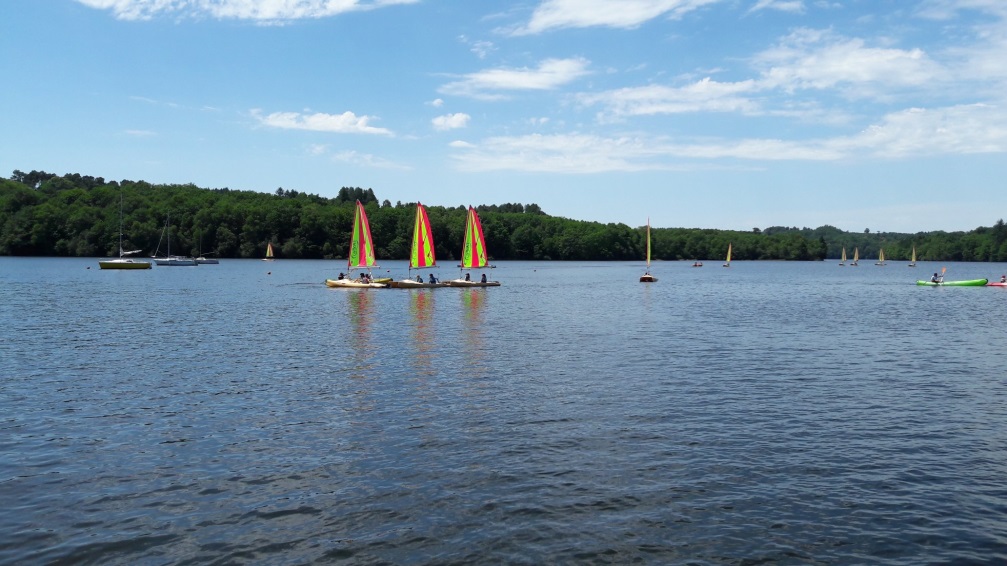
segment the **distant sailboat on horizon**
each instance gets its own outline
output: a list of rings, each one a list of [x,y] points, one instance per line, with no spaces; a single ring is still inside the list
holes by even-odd
[[[846,250],[844,246],[842,249],[841,259],[841,263],[840,261],[839,266],[845,266],[847,259]]]
[[[265,257],[261,260],[266,261],[274,261],[274,251],[271,242],[268,242]]]
[[[723,267],[730,267],[731,258],[732,254],[732,245],[730,242],[727,250],[726,261],[724,265],[723,263]]]
[[[657,282],[658,279],[650,274],[651,254],[651,239],[649,218],[648,216],[646,228],[646,269],[645,274],[640,277],[639,282]]]
[[[911,262],[907,265],[910,267],[916,267],[916,252],[915,247],[914,245],[912,249]]]
[[[854,252],[853,260],[850,265],[853,266],[858,266],[859,256],[858,248],[856,246]]]
[[[884,251],[882,247],[880,250],[879,248],[879,258],[875,265],[880,266],[885,266],[886,264],[885,262]]]

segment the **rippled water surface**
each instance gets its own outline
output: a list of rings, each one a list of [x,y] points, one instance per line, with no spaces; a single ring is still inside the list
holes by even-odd
[[[100,271],[95,260],[0,258],[0,563],[127,564],[219,563],[486,564],[652,563],[657,564],[903,564],[1007,561],[1007,358],[1004,330],[1007,288],[922,288],[912,283],[945,265],[841,267],[828,263],[735,262],[730,269],[667,262],[656,266],[657,284],[638,284],[639,263],[503,263],[490,275],[504,284],[490,289],[330,290],[321,282],[340,270],[340,262],[223,260],[220,265],[130,272]],[[949,278],[999,277],[1007,264],[947,264]],[[382,268],[404,276],[404,265],[393,261]]]

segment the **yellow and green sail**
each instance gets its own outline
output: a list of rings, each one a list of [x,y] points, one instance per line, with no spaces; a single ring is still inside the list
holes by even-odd
[[[475,209],[471,206],[469,206],[465,230],[463,247],[460,267],[464,269],[476,269],[488,266],[488,259],[483,232],[480,221]]]
[[[419,203],[417,203],[415,222],[410,261],[410,269],[417,268],[436,267],[435,253],[429,220],[425,208]]]
[[[375,253],[369,225],[363,205],[358,200],[356,203],[356,210],[354,220],[353,229],[348,257],[348,266],[350,269],[359,268],[366,268],[373,267],[375,263]]]

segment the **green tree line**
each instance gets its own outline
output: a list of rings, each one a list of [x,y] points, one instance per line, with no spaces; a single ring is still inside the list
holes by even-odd
[[[166,229],[174,253],[235,258],[261,258],[270,242],[280,258],[341,258],[347,256],[355,200],[365,203],[378,258],[405,259],[410,250],[415,203],[379,201],[372,189],[342,187],[334,198],[279,188],[273,193],[201,188],[191,184],[151,184],[144,181],[107,181],[100,177],[15,170],[9,179],[0,179],[0,255],[89,257],[114,256],[118,253],[121,197],[123,247],[154,254]],[[844,232],[828,225],[816,229],[776,227],[746,231],[679,228],[652,228],[652,259],[657,260],[724,259],[728,244],[733,245],[732,260],[820,260],[839,257],[842,248],[859,248],[862,259],[873,258],[883,246],[888,260],[908,259],[914,245],[920,260],[1007,261],[1007,232],[1001,219],[991,228],[978,228],[972,232],[904,234]],[[497,260],[641,260],[645,253],[645,228],[551,217],[534,204],[477,205],[491,257]],[[467,206],[427,206],[438,258],[446,263],[459,257]]]

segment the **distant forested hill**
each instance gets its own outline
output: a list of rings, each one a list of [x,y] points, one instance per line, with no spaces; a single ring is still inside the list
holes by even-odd
[[[0,179],[0,255],[97,257],[117,255],[120,201],[122,197],[124,248],[154,253],[169,215],[173,252],[195,255],[201,252],[227,258],[261,258],[269,241],[283,258],[338,258],[346,256],[356,199],[365,204],[379,258],[405,259],[409,252],[415,203],[382,203],[371,189],[342,187],[334,199],[280,188],[273,194],[217,188],[209,189],[187,184],[154,185],[143,181],[107,181],[100,177],[14,171],[10,179]],[[734,260],[766,259],[815,260],[838,258],[844,245],[850,254],[857,246],[864,261],[875,257],[882,246],[888,260],[907,260],[914,245],[920,260],[1007,261],[1007,229],[1001,219],[991,228],[978,228],[972,232],[903,234],[844,232],[828,225],[816,229],[773,227],[748,232],[683,228],[652,228],[652,255],[655,260],[722,259],[730,242]],[[640,260],[645,255],[644,228],[551,217],[534,204],[478,205],[490,255],[495,259],[590,260]],[[467,202],[454,207],[427,206],[439,258],[446,263],[460,254]]]

